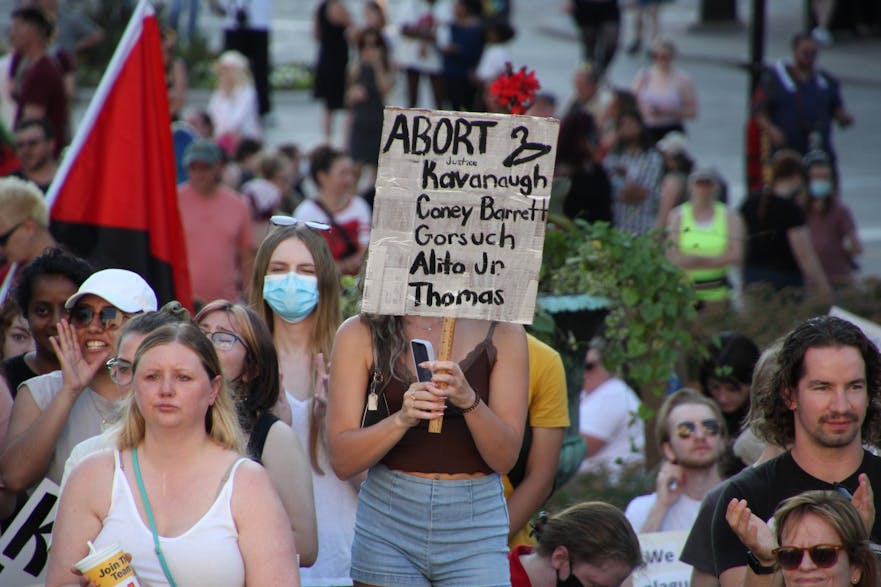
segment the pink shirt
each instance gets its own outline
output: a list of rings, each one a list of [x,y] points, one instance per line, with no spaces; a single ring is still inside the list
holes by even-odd
[[[842,286],[852,283],[854,269],[852,265],[852,259],[845,247],[845,238],[857,229],[852,214],[848,207],[837,199],[833,199],[830,203],[830,208],[826,214],[814,211],[808,212],[807,217],[812,243],[822,266],[830,283],[835,286]]]
[[[240,276],[241,262],[239,257],[241,249],[254,249],[251,218],[247,203],[235,192],[220,185],[209,197],[195,192],[187,182],[178,186],[179,208],[185,235],[193,299],[205,303],[220,298],[234,301],[240,298],[240,281],[250,276]]]

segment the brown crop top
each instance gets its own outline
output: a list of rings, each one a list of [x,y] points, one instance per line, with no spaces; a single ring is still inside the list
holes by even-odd
[[[408,472],[453,474],[460,473],[493,473],[480,455],[463,416],[458,408],[450,405],[445,412],[441,434],[429,433],[426,420],[408,430],[398,443],[386,455],[380,462],[391,469]],[[496,359],[496,349],[491,339],[497,323],[493,322],[489,327],[486,337],[474,347],[459,364],[468,382],[485,403],[489,404],[490,394],[490,374]],[[390,413],[401,410],[403,397],[411,382],[405,383],[393,378],[384,390]]]

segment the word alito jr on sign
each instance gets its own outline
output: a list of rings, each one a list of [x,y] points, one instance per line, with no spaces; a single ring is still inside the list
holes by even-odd
[[[522,323],[532,322],[547,217],[558,128],[557,120],[533,117],[386,108],[362,310],[368,313],[473,318]]]

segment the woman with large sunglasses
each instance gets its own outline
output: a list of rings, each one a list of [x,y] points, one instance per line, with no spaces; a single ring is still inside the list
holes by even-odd
[[[867,522],[848,497],[837,491],[814,490],[786,499],[774,513],[774,530],[750,512],[746,500],[733,500],[727,507],[726,520],[750,552],[750,564],[744,582],[745,587],[761,587],[778,583],[776,577],[781,574],[785,587],[796,587],[809,584],[833,587],[879,587],[879,566],[868,540]]]
[[[325,224],[284,216],[271,217],[273,227],[259,247],[250,284],[250,305],[269,327],[278,355],[282,381],[292,413],[292,427],[307,450],[311,467],[318,531],[318,558],[311,568],[300,569],[303,585],[352,585],[349,575],[350,554],[353,537],[357,492],[355,485],[334,475],[329,463],[325,441],[326,382],[326,361],[330,356],[335,333],[340,321],[340,298],[339,275],[323,234],[329,227]]]
[[[5,448],[0,456],[0,474],[8,490],[19,491],[29,488],[45,477],[59,484],[65,462],[73,447],[86,438],[99,434],[115,420],[117,404],[122,394],[105,367],[105,363],[114,353],[121,326],[133,315],[157,309],[156,296],[145,280],[135,273],[119,269],[106,269],[95,273],[83,282],[77,291],[64,303],[70,317],[59,322],[57,335],[50,340],[62,369],[30,379],[21,385],[14,404]]]
[[[301,443],[292,429],[271,412],[280,398],[281,385],[277,355],[269,329],[255,312],[242,304],[234,304],[225,300],[215,300],[205,305],[196,315],[194,321],[209,337],[217,350],[225,378],[233,394],[237,416],[247,439],[247,455],[264,465],[288,515],[293,530],[300,564],[309,567],[315,562],[318,550],[317,531],[311,472],[309,462]]]

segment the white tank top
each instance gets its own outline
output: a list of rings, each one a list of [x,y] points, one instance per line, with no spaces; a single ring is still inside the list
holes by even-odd
[[[195,587],[242,587],[245,583],[244,563],[237,543],[237,532],[231,510],[231,503],[234,476],[239,465],[247,459],[242,458],[235,462],[218,496],[207,512],[189,529],[180,536],[169,538],[160,536],[160,545],[174,579],[178,586]],[[111,505],[102,529],[94,541],[95,548],[100,548],[116,543],[132,555],[132,564],[143,587],[165,586],[169,585],[154,550],[152,531],[139,514],[135,499],[140,500],[140,493],[133,492],[121,467],[120,452],[116,450]]]

